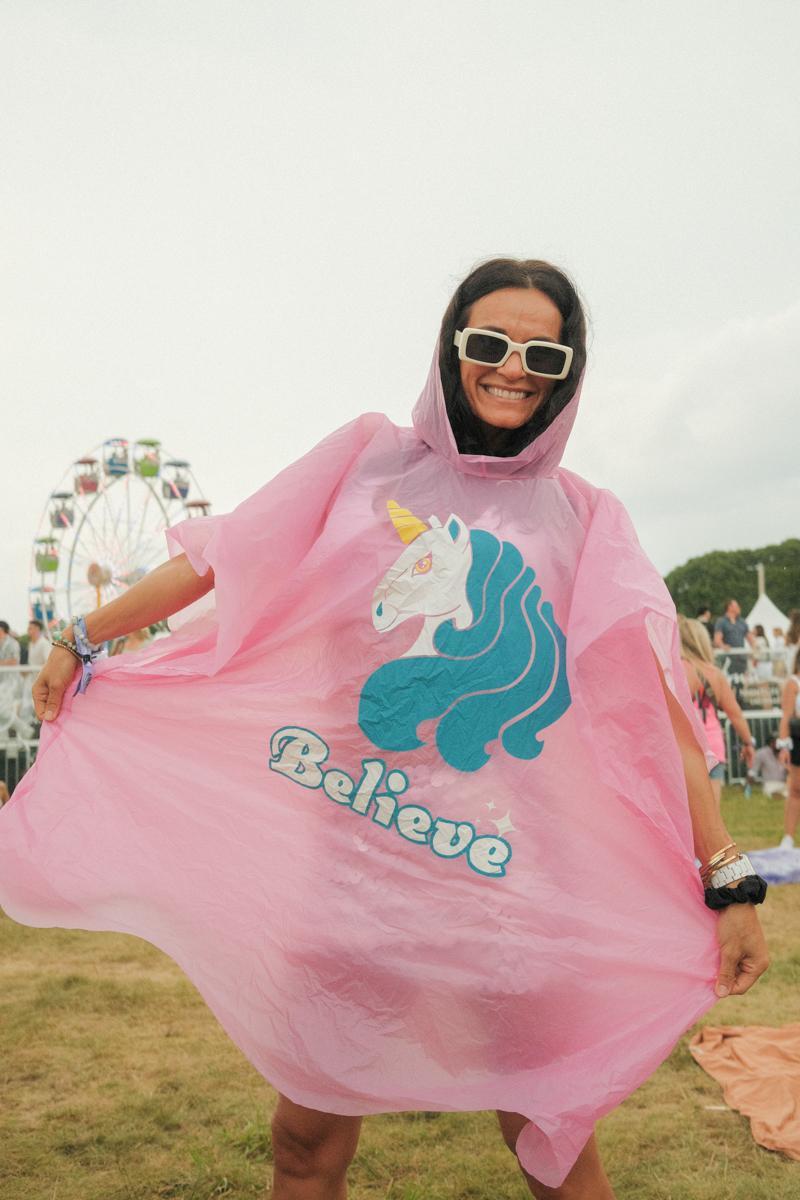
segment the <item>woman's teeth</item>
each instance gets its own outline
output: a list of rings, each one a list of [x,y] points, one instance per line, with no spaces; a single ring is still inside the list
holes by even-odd
[[[498,398],[512,400],[519,400],[528,398],[533,393],[526,391],[519,391],[509,390],[492,386],[482,385],[489,394]]]

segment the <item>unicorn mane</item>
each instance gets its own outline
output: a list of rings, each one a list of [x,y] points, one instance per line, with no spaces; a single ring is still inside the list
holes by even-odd
[[[543,750],[542,731],[562,715],[571,702],[565,666],[566,639],[555,620],[551,604],[543,600],[532,568],[525,565],[516,546],[478,528],[469,532],[470,562],[464,583],[464,603],[458,606],[457,615],[438,620],[430,637],[430,653],[409,653],[378,668],[366,680],[360,698],[359,725],[371,742],[383,750],[408,751],[422,747],[417,731],[421,723],[437,718],[435,741],[443,759],[458,770],[475,771],[488,762],[487,744],[498,739],[506,752],[520,759],[535,759]]]

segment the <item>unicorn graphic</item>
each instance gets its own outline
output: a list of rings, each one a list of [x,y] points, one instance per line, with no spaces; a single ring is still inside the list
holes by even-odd
[[[378,632],[386,632],[412,617],[422,617],[422,628],[408,651],[374,671],[361,690],[358,725],[375,746],[385,750],[414,750],[424,745],[416,733],[421,722],[436,719],[435,743],[445,762],[464,772],[476,771],[490,760],[487,744],[498,741],[506,752],[519,759],[535,759],[543,749],[541,733],[569,708],[570,694],[566,674],[566,642],[549,602],[543,600],[532,568],[524,564],[517,547],[484,530],[471,529],[453,512],[444,523],[432,515],[426,524],[394,501],[387,502],[388,513],[405,548],[380,581],[373,596],[373,625]]]

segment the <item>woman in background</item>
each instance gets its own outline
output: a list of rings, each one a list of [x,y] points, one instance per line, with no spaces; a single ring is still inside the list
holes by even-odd
[[[707,632],[701,622],[679,614],[678,619],[681,642],[681,659],[694,704],[703,722],[709,747],[719,761],[709,774],[716,800],[719,805],[727,757],[723,731],[717,711],[722,710],[730,721],[739,737],[742,747],[742,758],[748,769],[752,767],[754,759],[754,745],[749,727],[726,676],[714,663],[712,647]]]
[[[790,849],[795,845],[794,836],[800,815],[800,650],[797,650],[793,666],[793,673],[784,685],[782,697],[782,712],[778,739],[776,743],[779,753],[779,760],[788,770],[788,787],[785,808],[784,836],[780,844],[781,848]]]

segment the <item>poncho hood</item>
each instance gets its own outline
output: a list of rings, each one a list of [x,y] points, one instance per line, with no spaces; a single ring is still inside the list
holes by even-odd
[[[508,457],[459,453],[448,415],[439,366],[439,346],[437,342],[425,386],[413,410],[412,419],[415,431],[424,442],[450,464],[465,473],[490,478],[547,476],[553,474],[559,465],[576,416],[582,384],[582,377],[571,399],[548,427],[537,436],[517,455]]]

